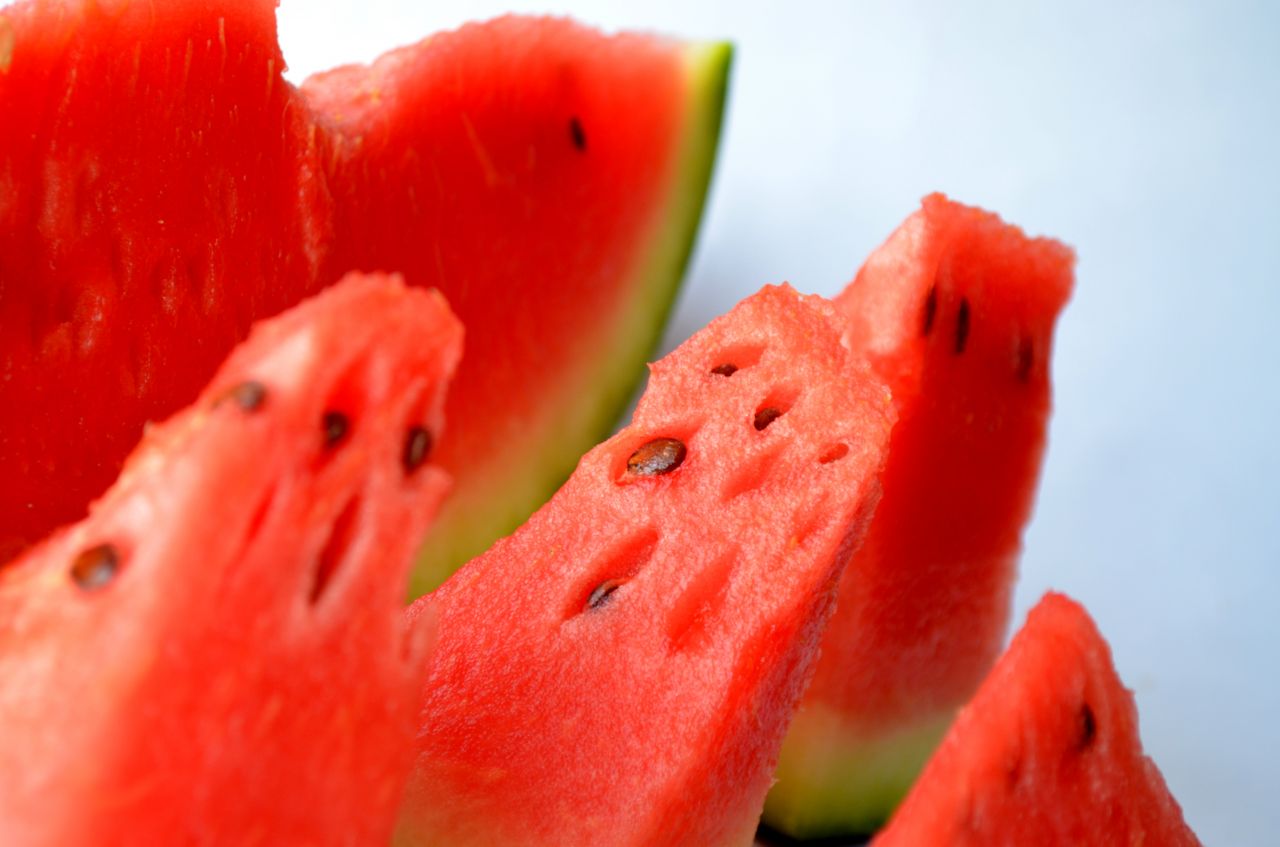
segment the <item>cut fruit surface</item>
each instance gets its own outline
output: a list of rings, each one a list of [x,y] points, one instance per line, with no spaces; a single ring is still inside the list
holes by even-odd
[[[21,117],[24,131],[0,133],[0,346],[7,378],[0,382],[0,464],[10,471],[0,495],[0,559],[83,513],[87,502],[107,487],[147,420],[162,418],[190,400],[249,325],[330,284],[350,269],[402,272],[408,284],[440,288],[468,328],[470,343],[448,412],[455,438],[440,444],[439,461],[455,478],[455,492],[415,584],[427,588],[529,514],[567,476],[578,456],[605,434],[624,405],[664,321],[691,249],[715,154],[729,63],[729,47],[634,35],[607,36],[562,19],[509,17],[434,36],[365,67],[338,68],[294,88],[285,82],[270,0],[125,3],[24,2],[0,11],[0,28],[12,44],[0,83],[0,112]]]
[[[1084,609],[1063,595],[1050,594],[1041,600],[969,705],[964,708],[915,785],[884,831],[873,840],[873,847],[915,847],[919,845],[1036,845],[1074,847],[1129,845],[1199,845],[1154,763],[1143,754],[1134,699],[1117,676],[1108,647]]]
[[[1043,454],[1050,403],[1050,362],[1055,322],[1073,287],[1073,253],[1056,241],[1028,236],[989,213],[933,195],[868,260],[836,303],[846,320],[848,343],[888,385],[899,413],[882,482],[885,494],[863,544],[842,581],[837,613],[824,637],[821,660],[788,737],[764,816],[771,826],[798,837],[870,832],[883,822],[906,791],[957,710],[973,694],[998,654],[1005,634],[1022,530],[1030,515]]]
[[[149,432],[116,483],[81,522],[63,529],[0,572],[0,842],[17,845],[120,844],[386,844],[408,770],[430,621],[405,622],[402,600],[414,552],[448,485],[443,473],[427,462],[429,438],[441,434],[445,387],[460,355],[461,329],[438,293],[407,289],[395,279],[354,277],[256,329],[233,353],[195,404]]]
[[[629,426],[585,456],[569,482],[531,520],[414,606],[414,613],[438,612],[441,636],[424,690],[422,725],[397,843],[408,845],[750,845],[783,732],[808,674],[838,574],[859,540],[878,493],[876,481],[893,416],[889,395],[843,348],[829,302],[770,287],[740,304],[658,363]]]

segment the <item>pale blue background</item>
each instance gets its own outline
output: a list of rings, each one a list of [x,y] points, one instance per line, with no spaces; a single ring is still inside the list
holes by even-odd
[[[335,63],[362,60],[433,30],[508,10],[569,12],[589,22],[735,40],[738,52],[722,157],[698,252],[666,343],[669,347],[764,283],[789,280],[804,290],[833,294],[924,194],[937,188],[1077,247],[1078,291],[1062,322],[1056,355],[1057,409],[1037,516],[1028,534],[1017,618],[1049,587],[1064,589],[1086,603],[1111,641],[1121,673],[1138,695],[1144,740],[1205,843],[1226,845],[1280,843],[1280,685],[1280,483],[1276,429],[1280,411],[1280,285],[1280,4],[1104,3],[857,3],[653,2],[356,3],[283,0],[281,33],[293,80]]]

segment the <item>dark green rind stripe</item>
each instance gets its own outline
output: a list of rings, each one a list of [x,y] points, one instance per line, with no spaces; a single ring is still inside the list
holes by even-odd
[[[585,385],[591,388],[540,442],[529,441],[521,454],[522,469],[486,486],[474,483],[447,500],[436,518],[436,526],[419,559],[410,586],[411,599],[436,588],[458,568],[486,549],[494,540],[515,530],[562,485],[584,452],[609,436],[645,372],[642,366],[656,349],[692,255],[713,172],[728,93],[733,47],[727,42],[689,44],[684,48],[689,90],[685,112],[687,121],[666,203],[660,204],[649,246],[640,250],[641,263],[631,274],[626,289],[634,293],[630,304],[621,312],[631,317],[614,328],[615,341]]]

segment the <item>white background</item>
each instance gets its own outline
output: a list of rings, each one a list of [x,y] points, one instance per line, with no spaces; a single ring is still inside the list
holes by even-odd
[[[1280,340],[1280,4],[1104,3],[888,3],[643,2],[384,2],[284,0],[279,22],[291,80],[338,63],[364,60],[437,29],[510,10],[567,12],[593,24],[735,40],[738,50],[719,166],[696,258],[664,347],[670,347],[760,285],[787,279],[803,290],[832,294],[927,192],[938,189],[1077,247],[1078,289],[1060,327],[1055,363],[1057,410],[1036,518],[1027,536],[1016,619],[1050,586],[1083,600],[1111,641],[1121,674],[1138,695],[1144,740],[1202,839],[1208,844],[1257,845],[1280,842],[1280,661],[1280,448]]]

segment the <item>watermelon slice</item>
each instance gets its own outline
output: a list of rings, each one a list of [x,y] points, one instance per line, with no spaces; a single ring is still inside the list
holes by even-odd
[[[729,48],[637,35],[605,36],[562,19],[506,18],[430,38],[365,68],[342,68],[294,88],[284,81],[272,0],[125,0],[109,3],[23,2],[0,12],[0,112],[10,118],[0,142],[0,460],[7,474],[0,496],[0,547],[12,551],[73,518],[113,479],[146,420],[163,417],[189,401],[251,324],[328,285],[350,269],[401,271],[410,284],[441,288],[468,329],[469,347],[447,413],[456,437],[440,445],[439,461],[456,479],[455,499],[431,544],[432,583],[522,520],[567,476],[578,456],[605,434],[625,402],[662,324],[691,248],[715,152],[729,59]]]
[[[229,359],[194,406],[150,431],[116,483],[85,520],[57,533],[0,573],[0,843],[16,845],[307,844],[387,844],[407,774],[430,621],[406,625],[402,597],[416,545],[447,487],[445,474],[424,462],[441,428],[444,387],[460,355],[461,329],[438,294],[409,290],[392,278],[353,278],[261,327]]]
[[[630,426],[586,455],[565,487],[527,523],[413,607],[413,613],[438,612],[441,632],[426,684],[416,762],[397,839],[405,845],[750,845],[781,738],[806,679],[840,571],[859,540],[878,490],[875,482],[893,418],[890,398],[840,343],[835,314],[827,301],[769,287],[712,324],[655,366]]]
[[[1065,596],[1050,593],[1032,610],[1024,626],[969,705],[960,714],[914,788],[874,843],[875,847],[915,847],[919,845],[1039,845],[1069,847],[1128,845],[1199,845],[1154,763],[1142,753],[1135,702],[1116,674],[1108,646],[1083,608]]]
[[[995,660],[1004,639],[1022,529],[1030,515],[1043,451],[1050,400],[1049,364],[1055,322],[1072,289],[1073,252],[1056,241],[1029,237],[991,214],[932,195],[868,261],[837,302],[848,323],[847,340],[889,386],[899,414],[883,479],[884,496],[866,540],[842,581],[837,614],[824,638],[821,661],[786,743],[764,817],[774,828],[799,837],[871,831],[883,821],[906,791],[960,706],[967,702]]]

